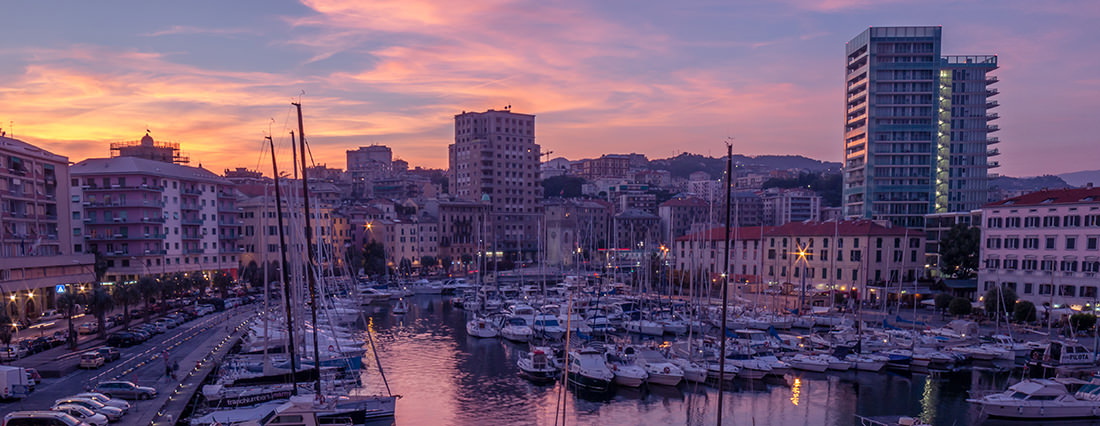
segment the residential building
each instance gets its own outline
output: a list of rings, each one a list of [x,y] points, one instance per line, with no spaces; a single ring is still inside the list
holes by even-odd
[[[105,258],[108,268],[106,281],[134,280],[143,275],[181,272],[222,271],[235,275],[239,264],[240,246],[240,213],[236,205],[236,195],[231,182],[206,169],[179,164],[180,155],[161,152],[167,144],[156,143],[147,133],[138,144],[112,144],[112,149],[120,145],[149,148],[131,151],[119,150],[119,156],[108,158],[90,158],[71,166],[73,218],[82,221],[72,231],[83,239],[73,245],[87,253],[101,253]],[[155,156],[145,156],[150,152],[157,152]],[[178,150],[178,145],[172,144],[170,148]]]
[[[370,195],[369,191],[374,179],[390,176],[392,169],[393,157],[391,148],[383,145],[371,145],[353,150],[346,150],[347,174],[352,183],[352,193],[361,196]]]
[[[699,273],[711,279],[719,279],[725,271],[725,263],[723,259],[725,251],[726,227],[717,227],[675,238],[672,254],[675,259],[675,268],[680,272]],[[763,268],[761,245],[761,235],[766,233],[773,227],[752,226],[754,227],[738,227],[730,230],[730,257],[731,281],[742,283],[758,283],[762,278],[760,274]]]
[[[1067,306],[1093,309],[1097,306],[1100,268],[1100,189],[1089,185],[1083,188],[1039,191],[988,204],[981,209],[982,235],[981,259],[978,277],[980,295],[997,285],[1013,289],[1022,300],[1029,300],[1037,305],[1052,304],[1056,307]]]
[[[241,262],[244,266],[253,261],[260,265],[264,257],[263,250],[267,251],[266,257],[268,262],[281,262],[281,256],[278,214],[273,185],[268,195],[250,198],[239,202],[241,213],[240,221],[242,250]],[[314,246],[321,244],[323,256],[317,259],[323,266],[339,266],[343,264],[347,248],[355,241],[350,219],[327,204],[319,203],[311,207],[311,226]],[[304,252],[304,239],[305,235],[304,210],[301,204],[290,204],[283,198],[283,220],[281,224],[288,251]],[[280,182],[281,186],[294,184]]]
[[[929,214],[925,216],[925,262],[928,267],[927,271],[931,278],[941,278],[939,264],[940,257],[939,250],[939,243],[954,226],[963,225],[977,227],[981,226],[981,209],[967,212],[953,212]]]
[[[29,321],[38,317],[42,311],[56,307],[55,295],[65,291],[79,291],[81,284],[94,282],[93,256],[82,253],[81,231],[78,217],[72,220],[68,159],[19,140],[0,135],[0,256],[0,299],[5,302],[4,313],[14,320]]]
[[[796,188],[790,189],[770,188],[762,192],[763,212],[763,223],[770,225],[777,226],[792,222],[821,221],[821,212],[822,198],[813,190]]]
[[[468,265],[477,259],[478,254],[488,251],[490,237],[489,230],[489,218],[492,211],[491,206],[486,203],[470,201],[439,201],[436,213],[439,223],[438,231],[439,252],[440,258],[449,257],[456,264],[462,263]]]
[[[589,180],[599,178],[608,178],[625,179],[630,168],[631,158],[626,155],[607,154],[595,159],[585,159],[576,161],[571,164],[571,175],[579,176]]]
[[[710,205],[698,197],[673,198],[661,204],[658,208],[658,215],[661,220],[662,234],[662,241],[670,243],[679,237],[687,234],[694,227],[709,224]]]
[[[450,192],[459,200],[472,201],[487,201],[491,208],[489,222],[493,238],[489,241],[492,252],[500,252],[510,259],[534,259],[536,252],[537,223],[542,214],[538,202],[542,195],[542,188],[539,182],[540,148],[535,142],[535,116],[491,109],[482,113],[464,112],[455,116],[455,141],[449,147]]]
[[[997,68],[997,56],[941,56],[941,27],[870,27],[847,43],[846,82],[845,152],[843,198],[846,217],[888,220],[899,226],[922,227],[925,214],[972,210],[981,206],[987,198],[989,170],[999,164],[987,159],[999,153],[990,147],[999,141],[988,135],[999,128],[989,123],[999,117],[989,110],[999,105],[991,98],[999,92],[989,87],[998,79],[988,74]]]

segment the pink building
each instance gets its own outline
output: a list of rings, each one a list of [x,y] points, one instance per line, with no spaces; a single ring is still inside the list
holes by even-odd
[[[235,276],[241,251],[239,242],[241,222],[232,183],[208,170],[136,156],[118,156],[110,158],[85,159],[70,168],[74,183],[71,190],[75,234],[80,233],[73,249],[90,253],[100,252],[105,256],[108,266],[106,281],[133,280],[143,275],[182,272],[223,270]],[[154,146],[152,138],[147,135],[141,140],[143,144]]]

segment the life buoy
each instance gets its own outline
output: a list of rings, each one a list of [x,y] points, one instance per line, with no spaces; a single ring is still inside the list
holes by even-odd
[[[332,345],[331,344],[328,348],[329,351],[331,352],[335,352],[335,347]]]
[[[665,374],[669,374],[671,370],[670,371],[670,367],[666,366],[665,368],[664,366],[663,373]]]

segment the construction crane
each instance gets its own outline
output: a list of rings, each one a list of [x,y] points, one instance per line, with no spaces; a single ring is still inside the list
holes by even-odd
[[[547,157],[546,161],[547,163],[550,159],[549,156],[555,152],[553,151],[546,151],[548,152],[541,153],[540,156],[545,156]]]

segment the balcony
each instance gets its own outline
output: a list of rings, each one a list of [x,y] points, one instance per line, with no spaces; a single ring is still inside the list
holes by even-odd
[[[201,249],[186,249],[182,251],[185,254],[203,254],[205,250]]]
[[[150,233],[146,234],[142,234],[142,236],[138,237],[136,236],[131,239],[144,239],[146,240],[151,239],[158,240],[162,240],[166,238],[166,234],[153,233]]]
[[[184,219],[180,221],[182,225],[195,226],[199,226],[203,225],[204,221],[197,219]]]
[[[991,156],[989,157],[1000,155],[999,149],[995,148],[987,150],[987,156]]]
[[[234,234],[232,235],[220,235],[219,238],[221,240],[237,240],[241,239],[239,234]]]
[[[238,213],[241,211],[236,207],[229,207],[219,206],[218,208],[218,212],[223,213]]]
[[[226,249],[222,249],[220,252],[222,254],[238,254],[245,253],[245,250],[242,248],[230,248]]]
[[[91,241],[109,241],[128,240],[133,239],[127,234],[94,234],[90,235],[85,235],[85,239]]]
[[[166,222],[165,218],[161,217],[147,217],[141,219],[142,224],[143,223],[160,223],[162,224]]]
[[[236,198],[234,194],[230,192],[222,191],[218,191],[216,195],[220,198],[227,198],[234,199]]]
[[[987,137],[986,140],[987,144],[989,144],[990,145],[999,143],[999,138],[997,137]]]
[[[986,98],[990,97],[995,96],[999,94],[999,90],[994,88],[992,88],[986,90]]]
[[[119,185],[101,186],[83,186],[82,189],[87,192],[117,191],[123,191],[130,190],[143,191],[162,192],[165,188],[158,186],[153,186],[145,184],[134,186]]]
[[[200,240],[201,236],[193,234],[182,234],[180,239],[187,240]]]
[[[167,254],[167,250],[144,250],[144,254],[147,255],[165,255]]]
[[[986,76],[985,81],[986,85],[990,85],[998,82],[999,78],[996,76]]]
[[[1000,166],[998,161],[989,161],[988,164],[988,168],[996,168]]]
[[[198,211],[201,209],[197,206],[199,205],[191,204],[181,204],[180,208],[182,212],[183,211]]]
[[[994,108],[999,107],[999,102],[994,100],[992,101],[988,101],[987,99],[986,105],[985,103],[986,109],[990,109]]]
[[[141,207],[164,208],[164,201],[135,200],[133,201],[96,202],[84,202],[83,205],[86,209],[91,208],[107,208],[130,207]]]
[[[991,121],[994,120],[999,119],[999,114],[997,113],[990,113],[985,116],[985,117],[987,121]]]
[[[197,189],[189,188],[181,188],[180,193],[183,195],[195,196],[199,196],[202,195],[202,191]]]
[[[991,133],[992,132],[1000,131],[999,130],[999,126],[995,125],[987,125],[986,127],[986,131]]]

